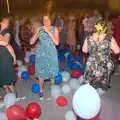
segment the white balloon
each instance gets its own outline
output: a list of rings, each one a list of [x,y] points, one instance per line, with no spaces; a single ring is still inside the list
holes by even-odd
[[[73,111],[68,111],[65,115],[65,120],[77,120],[77,119]]]
[[[16,62],[18,66],[23,65],[22,61],[21,60],[17,60]]]
[[[31,52],[27,51],[25,54],[25,57],[28,58],[31,56]]]
[[[75,90],[77,90],[80,86],[79,81],[77,79],[73,78],[69,81],[69,83],[71,88]]]
[[[21,78],[22,71],[19,71],[18,73],[18,77]]]
[[[104,95],[106,91],[105,91],[100,88],[98,88],[97,91],[100,96]]]
[[[66,94],[70,93],[71,89],[72,88],[68,85],[70,84],[63,84],[62,89],[62,93]]]
[[[78,78],[79,83],[82,85],[83,83],[84,80],[85,82],[84,76],[80,76],[80,78]]]
[[[66,59],[70,53],[65,53],[64,57],[65,56]]]
[[[91,119],[95,117],[100,111],[101,105],[101,101],[100,97],[97,92],[93,87],[88,84],[86,85],[84,85],[79,88],[75,93],[73,97],[73,108],[75,112],[80,118],[85,119]]]
[[[28,70],[26,66],[22,65],[21,64],[18,68],[18,71],[23,71],[21,72],[26,71]]]
[[[6,108],[10,107],[10,106],[15,104],[17,100],[15,94],[11,93],[7,93],[9,94],[5,95],[4,102],[4,104]]]
[[[8,120],[6,114],[1,112],[0,115],[0,119],[3,120]]]
[[[65,71],[61,73],[63,83],[64,82],[68,82],[70,80],[71,76],[69,72],[68,72]]]
[[[60,87],[56,85],[52,87],[51,90],[51,96],[55,98],[56,99],[60,96],[62,92]]]
[[[29,63],[29,58],[25,57],[24,59],[25,63]]]

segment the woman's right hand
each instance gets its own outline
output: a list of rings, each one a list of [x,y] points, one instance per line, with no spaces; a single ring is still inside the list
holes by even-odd
[[[13,57],[14,63],[15,65],[16,63],[16,58]]]
[[[4,41],[0,41],[0,45],[5,46],[8,44],[8,43]]]

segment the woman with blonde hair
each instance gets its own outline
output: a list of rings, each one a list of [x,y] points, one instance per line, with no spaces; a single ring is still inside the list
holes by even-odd
[[[40,91],[39,95],[41,99],[43,99],[44,85],[44,80],[49,79],[51,80],[51,87],[53,87],[55,83],[55,77],[58,75],[59,69],[57,54],[56,45],[60,44],[59,43],[59,32],[57,27],[52,26],[52,20],[49,14],[45,14],[44,16],[43,14],[43,26],[41,27],[38,26],[35,33],[30,42],[31,45],[35,43],[38,38],[39,40],[39,44],[36,51],[36,55],[35,68],[35,72],[37,79],[38,77],[40,87]]]
[[[97,89],[98,88],[100,88],[105,91],[110,87],[110,76],[112,72],[114,69],[114,65],[110,57],[110,51],[112,50],[115,54],[119,54],[120,50],[117,44],[115,39],[110,35],[106,34],[106,29],[107,29],[106,25],[102,19],[97,23],[97,25],[95,27],[95,32],[91,35],[86,38],[84,42],[83,49],[82,47],[83,52],[88,53],[89,53],[89,56],[87,61],[85,73],[84,72],[85,83],[89,83],[94,87]]]

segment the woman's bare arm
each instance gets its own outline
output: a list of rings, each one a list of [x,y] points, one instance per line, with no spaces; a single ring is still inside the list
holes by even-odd
[[[115,39],[112,37],[111,44],[111,49],[115,54],[119,54],[120,53],[120,49]]]
[[[82,49],[82,50],[84,53],[88,53],[88,50],[87,39],[85,39]]]
[[[55,35],[54,35],[49,31],[48,33],[49,35],[53,41],[55,45],[59,45],[59,32],[58,28],[55,27]]]
[[[40,28],[38,28],[33,36],[30,41],[30,45],[33,45],[35,43],[38,38],[40,30]]]

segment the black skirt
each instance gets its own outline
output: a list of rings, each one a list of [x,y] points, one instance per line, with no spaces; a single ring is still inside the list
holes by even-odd
[[[14,69],[14,63],[13,58],[9,52],[6,47],[2,46],[0,46],[0,86],[9,85],[13,85],[15,82],[16,77]]]

